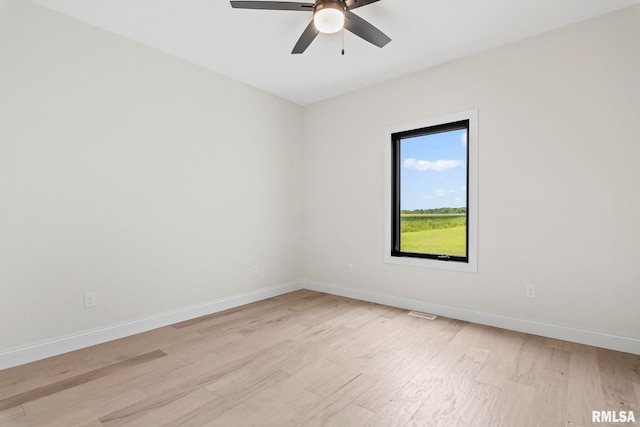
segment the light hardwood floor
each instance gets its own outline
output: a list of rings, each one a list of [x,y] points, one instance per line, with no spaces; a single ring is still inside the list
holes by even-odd
[[[408,316],[405,310],[304,290],[0,372],[0,426],[321,426],[571,426],[591,426],[592,410],[632,411],[640,419],[640,356],[591,347],[444,318],[431,321]]]

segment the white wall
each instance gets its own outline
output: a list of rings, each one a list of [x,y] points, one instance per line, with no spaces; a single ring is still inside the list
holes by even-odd
[[[21,0],[7,2],[0,18],[0,351],[177,309],[302,279],[301,221],[301,107]],[[96,291],[98,304],[94,309],[82,309],[82,294],[87,291]],[[260,276],[252,277],[253,264],[261,265]]]
[[[419,300],[482,312],[630,337],[640,338],[640,274],[637,263],[640,256],[640,202],[637,189],[640,178],[640,79],[640,7],[635,7],[495,50],[322,102],[305,108],[304,186],[306,195],[304,215],[305,274],[310,281],[364,291]],[[389,126],[476,108],[479,112],[479,273],[475,274],[383,264],[384,128]],[[525,299],[525,284],[537,285],[537,299]],[[353,263],[353,273],[348,275],[346,264]]]

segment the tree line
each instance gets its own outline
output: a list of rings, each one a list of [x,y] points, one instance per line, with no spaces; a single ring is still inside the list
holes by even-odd
[[[441,208],[423,209],[405,210],[401,210],[401,214],[467,214],[467,208],[465,207],[454,208],[450,207],[443,207]]]

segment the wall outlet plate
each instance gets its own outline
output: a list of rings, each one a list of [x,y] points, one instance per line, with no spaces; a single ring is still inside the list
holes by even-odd
[[[96,296],[95,292],[88,292],[84,294],[84,307],[87,308],[94,307],[96,304]]]
[[[535,298],[536,296],[536,290],[535,285],[527,285],[526,288],[526,292],[525,294],[527,298]]]

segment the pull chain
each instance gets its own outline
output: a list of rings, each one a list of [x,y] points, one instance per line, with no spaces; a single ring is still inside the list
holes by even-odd
[[[344,47],[344,26],[341,31],[342,35],[342,48],[341,53],[343,57],[345,52]]]

